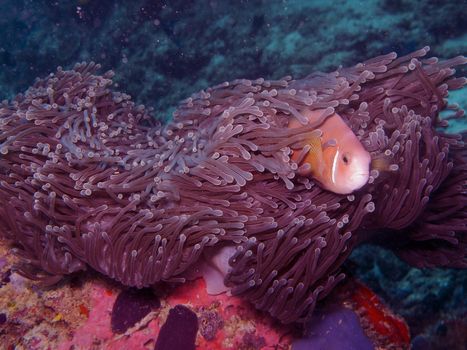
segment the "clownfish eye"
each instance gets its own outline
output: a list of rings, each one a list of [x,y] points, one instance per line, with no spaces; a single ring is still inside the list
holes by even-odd
[[[350,164],[350,158],[349,154],[345,153],[342,156],[342,160],[346,165]]]

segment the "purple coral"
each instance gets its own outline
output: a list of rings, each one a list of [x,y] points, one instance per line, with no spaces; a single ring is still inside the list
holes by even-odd
[[[196,314],[184,305],[177,305],[169,311],[168,318],[161,328],[155,346],[155,350],[194,350],[196,337],[198,330],[198,320]]]
[[[160,307],[160,300],[148,289],[143,289],[139,290],[135,289],[127,289],[119,293],[113,306],[111,317],[111,327],[113,332],[118,333],[125,333],[127,329],[133,327],[136,323],[140,321],[153,310]]]
[[[467,80],[454,77],[453,67],[467,62],[463,56],[440,62],[435,58],[423,58],[429,49],[425,48],[403,57],[391,53],[330,74],[318,73],[296,81],[288,77],[276,81],[240,79],[201,91],[181,103],[172,122],[164,126],[153,120],[143,107],[135,106],[127,95],[110,91],[112,72],[96,76],[97,64],[80,64],[70,71],[58,70],[0,109],[0,229],[13,243],[23,262],[19,269],[26,276],[54,284],[64,275],[90,267],[127,285],[141,287],[164,281],[183,282],[187,271],[205,251],[228,245],[238,246],[231,261],[232,270],[227,279],[233,293],[243,295],[257,307],[286,323],[306,320],[318,300],[323,298],[346,276],[338,269],[356,244],[368,238],[370,232],[389,231],[401,257],[419,266],[467,267],[466,209],[466,149],[460,135],[449,135],[434,128],[446,125],[439,117],[440,110],[455,109],[452,119],[462,117],[462,112],[444,101],[449,90],[462,88]],[[308,178],[299,176],[296,171],[300,165],[290,159],[291,152],[303,149],[310,135],[334,110],[345,119],[374,159],[382,159],[390,163],[385,171],[372,170],[369,184],[355,194],[344,196],[325,191]],[[325,109],[321,117],[307,125],[301,111],[307,109]],[[303,123],[303,127],[292,129],[286,128],[292,117]]]
[[[373,350],[374,347],[371,341],[365,334],[360,324],[358,316],[351,310],[339,305],[330,305],[316,311],[306,325],[305,336],[293,343],[292,350],[324,349],[331,350],[339,350],[343,349],[354,350]]]

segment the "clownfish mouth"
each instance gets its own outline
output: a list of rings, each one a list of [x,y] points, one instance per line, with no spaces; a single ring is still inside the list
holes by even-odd
[[[352,175],[350,179],[350,181],[352,184],[354,188],[354,190],[357,190],[364,186],[368,181],[369,179],[369,173],[367,172],[363,173],[357,173]]]

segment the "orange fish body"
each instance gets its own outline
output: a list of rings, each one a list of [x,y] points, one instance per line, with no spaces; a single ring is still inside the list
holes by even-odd
[[[303,176],[311,176],[321,184],[327,190],[340,194],[348,194],[360,188],[368,182],[371,159],[370,154],[365,150],[360,141],[344,121],[338,114],[334,113],[325,119],[325,120],[319,127],[322,133],[322,136],[312,136],[308,142],[310,149],[303,159],[299,160],[300,156],[300,150],[294,150],[291,159],[300,165],[309,164],[309,166],[299,168],[299,174]],[[301,113],[310,120],[317,120],[325,110],[307,110]],[[288,128],[297,128],[303,126],[298,120],[294,119],[289,122]]]

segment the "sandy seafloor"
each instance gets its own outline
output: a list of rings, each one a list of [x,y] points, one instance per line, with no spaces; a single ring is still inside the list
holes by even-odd
[[[121,1],[99,0],[66,0],[54,1],[2,0],[0,7],[0,97],[7,100],[27,88],[37,76],[44,76],[59,66],[70,68],[76,62],[93,60],[116,72],[117,89],[130,93],[137,102],[154,107],[156,115],[162,119],[168,119],[177,102],[200,89],[231,79],[265,77],[273,79],[289,74],[299,78],[315,70],[330,71],[341,65],[351,65],[370,57],[392,51],[404,54],[427,45],[431,46],[431,54],[443,58],[467,54],[467,3],[463,1],[376,1],[335,1],[326,6],[322,1],[191,1],[177,0],[168,2],[147,0]],[[414,349],[462,349],[467,342],[467,275],[466,271],[441,269],[421,270],[413,268],[397,259],[393,253],[378,247],[362,246],[354,252],[347,267],[360,279],[364,281],[397,313],[403,316],[410,326]],[[452,93],[451,99],[465,108],[467,104],[467,91]],[[466,124],[458,123],[452,129],[467,130]]]

